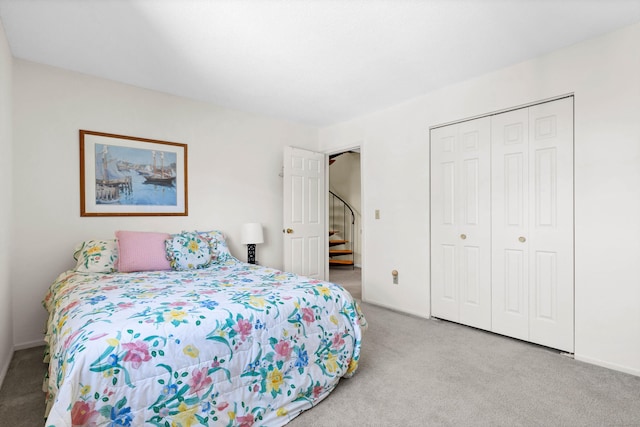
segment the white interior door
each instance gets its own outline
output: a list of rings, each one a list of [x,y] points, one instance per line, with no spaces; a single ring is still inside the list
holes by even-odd
[[[488,330],[491,326],[490,195],[490,118],[486,117],[449,126],[433,129],[431,133],[431,270],[432,274],[431,289],[432,314],[437,317]]]
[[[491,325],[491,213],[490,120],[489,116],[478,119],[460,123],[459,128],[460,154],[459,193],[458,197],[460,233],[460,274],[459,278],[460,300],[460,323],[484,329],[490,329]]]
[[[431,187],[430,191],[431,197],[431,310],[433,316],[459,323],[458,255],[459,249],[459,234],[458,215],[456,215],[457,201],[456,193],[458,160],[457,159],[457,125],[438,128],[431,130]]]
[[[325,280],[325,268],[328,263],[327,235],[325,206],[327,197],[326,190],[326,158],[324,154],[292,147],[285,147],[284,156],[284,180],[283,197],[284,201],[283,216],[284,254],[284,270],[320,280]]]
[[[573,233],[573,97],[492,116],[492,221],[493,331],[570,352],[574,352]]]
[[[529,107],[529,129],[530,153],[529,166],[531,179],[529,201],[530,206],[529,273],[529,308],[530,312],[529,341],[574,353],[574,255],[573,246],[574,238],[573,183],[573,97]]]
[[[525,340],[529,338],[528,271],[529,245],[526,241],[529,236],[529,200],[528,109],[520,109],[493,116],[492,121],[492,264],[492,330],[498,333]]]

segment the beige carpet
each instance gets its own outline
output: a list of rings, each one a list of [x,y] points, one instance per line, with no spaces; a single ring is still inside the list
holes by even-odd
[[[37,347],[29,349],[16,351],[12,359],[7,373],[0,390],[0,427],[38,427],[44,425],[43,417],[45,409],[44,395],[42,387],[45,370],[45,366],[42,362],[43,358],[44,347]]]
[[[352,379],[343,379],[331,395],[315,407],[290,422],[291,427],[326,426],[640,426],[640,377],[630,375],[579,362],[549,349],[447,322],[415,318],[364,303],[362,308],[369,322],[369,329],[364,335],[360,368]],[[16,351],[0,393],[0,427],[42,427],[43,397],[40,389],[44,366],[41,362],[43,347]]]
[[[364,335],[360,367],[353,378],[341,380],[334,392],[310,411],[306,411],[289,423],[290,427],[359,426],[577,426],[592,427],[615,426],[640,426],[640,377],[630,375],[576,361],[553,350],[445,321],[418,319],[364,303],[362,307],[370,327]]]
[[[352,296],[358,300],[361,300],[362,296],[361,269],[356,267],[356,268],[349,266],[341,266],[337,267],[330,267],[329,281],[340,285],[350,292]]]

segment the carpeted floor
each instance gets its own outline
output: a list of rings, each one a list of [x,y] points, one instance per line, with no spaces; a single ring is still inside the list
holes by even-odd
[[[364,303],[362,307],[370,327],[364,334],[360,367],[353,378],[341,380],[334,392],[310,411],[305,412],[290,423],[290,427],[325,426],[477,426],[640,426],[640,377],[634,376],[576,361],[553,350],[445,321],[418,319]]]
[[[340,266],[336,267],[330,267],[329,281],[333,283],[339,284],[352,294],[352,296],[358,300],[362,299],[361,273],[361,269],[348,266]]]
[[[341,380],[334,392],[310,411],[305,412],[290,422],[290,427],[325,426],[589,426],[640,426],[640,377],[630,375],[579,362],[552,350],[447,322],[415,318],[364,303],[362,307],[370,326],[364,336],[360,367],[353,378]],[[0,426],[23,427],[42,427],[43,397],[40,388],[45,366],[41,363],[43,347],[16,351],[0,393]]]
[[[0,390],[0,427],[39,427],[44,425],[43,417],[45,409],[44,395],[42,388],[45,371],[45,366],[42,362],[43,358],[44,346],[15,352]]]

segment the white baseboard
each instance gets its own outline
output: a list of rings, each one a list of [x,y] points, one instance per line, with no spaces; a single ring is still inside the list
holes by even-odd
[[[46,345],[43,339],[29,342],[22,343],[17,345],[14,345],[12,351],[11,349],[10,354],[3,366],[0,366],[0,388],[3,383],[9,368],[11,362],[16,351]]]
[[[14,352],[15,351],[11,350],[9,356],[10,357],[7,357],[6,361],[3,366],[0,367],[0,387],[1,387],[3,383],[7,373],[11,361],[13,357]]]
[[[411,311],[403,310],[398,309],[385,304],[370,299],[364,298],[364,294],[362,300],[365,304],[366,303],[380,307],[394,312],[422,319],[429,319],[430,317],[425,315],[421,313]],[[365,316],[366,318],[366,313]]]
[[[16,351],[45,345],[46,343],[43,338],[42,340],[38,340],[27,342],[22,343],[14,345],[14,351]]]
[[[577,353],[574,354],[574,359],[580,361],[604,367],[610,369],[622,372],[636,376],[640,376],[640,370],[633,368],[604,361],[596,358],[592,358],[587,356],[583,356]]]

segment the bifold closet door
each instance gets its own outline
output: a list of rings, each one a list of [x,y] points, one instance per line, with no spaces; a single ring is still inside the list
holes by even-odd
[[[433,316],[484,329],[491,329],[491,269],[490,164],[490,117],[485,117],[431,130],[431,273],[431,300]]]
[[[573,97],[559,100],[493,116],[491,152],[492,176],[492,331],[570,352],[574,352],[573,233]]]

